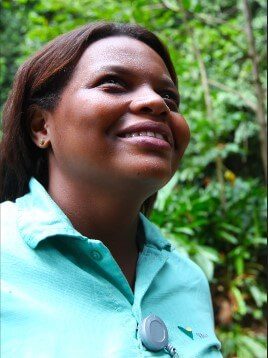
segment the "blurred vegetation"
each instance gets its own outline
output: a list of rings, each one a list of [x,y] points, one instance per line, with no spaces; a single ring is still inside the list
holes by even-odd
[[[151,219],[161,227],[164,233],[183,254],[188,255],[204,270],[211,284],[218,337],[222,341],[224,357],[266,357],[266,331],[265,314],[267,297],[265,291],[266,274],[264,268],[266,260],[266,205],[267,157],[266,116],[266,0],[228,0],[201,1],[195,0],[125,0],[121,2],[114,0],[2,0],[1,11],[1,106],[6,99],[16,69],[26,58],[55,36],[91,21],[104,20],[138,23],[155,32],[168,46],[177,71],[182,100],[181,111],[186,117],[191,128],[192,140],[179,170],[169,184],[160,191]]]

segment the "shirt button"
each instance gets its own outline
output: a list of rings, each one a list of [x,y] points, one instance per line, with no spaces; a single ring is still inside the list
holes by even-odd
[[[95,250],[91,250],[90,253],[91,258],[97,261],[98,261],[102,260],[103,256],[102,255],[99,251]]]

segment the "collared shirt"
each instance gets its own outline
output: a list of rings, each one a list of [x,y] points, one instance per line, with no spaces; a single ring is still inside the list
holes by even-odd
[[[214,333],[213,313],[208,283],[201,269],[189,259],[179,254],[162,236],[159,229],[140,213],[140,226],[144,233],[145,240],[137,261],[135,288],[133,293],[127,280],[108,248],[100,241],[83,236],[76,231],[69,220],[48,194],[38,181],[32,178],[29,185],[31,191],[14,202],[1,203],[1,276],[2,338],[1,353],[3,358],[72,358],[120,358],[169,357],[168,353],[164,350],[153,352],[144,347],[137,329],[142,319],[150,314],[154,314],[162,319],[167,326],[170,344],[175,347],[180,357],[192,358],[207,357],[221,357],[220,344]]]

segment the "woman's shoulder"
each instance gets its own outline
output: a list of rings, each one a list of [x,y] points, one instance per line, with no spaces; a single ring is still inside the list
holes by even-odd
[[[17,224],[17,206],[15,202],[7,201],[0,203],[0,212],[1,234],[1,250],[2,250],[7,246],[11,245],[14,239],[16,239],[18,235]]]
[[[147,244],[152,244],[163,252],[166,252],[168,256],[168,260],[167,262],[171,269],[175,272],[183,272],[183,276],[193,282],[199,281],[207,286],[207,278],[202,269],[188,256],[174,243],[167,239],[166,235],[162,232],[161,228],[150,220],[146,218],[142,215],[141,217],[145,231],[145,233]]]
[[[171,256],[173,261],[175,265],[179,265],[184,267],[184,268],[189,270],[194,273],[198,276],[202,276],[206,277],[203,271],[200,267],[200,266],[195,263],[184,251],[182,252],[176,247],[172,244],[171,245]]]
[[[9,201],[5,201],[0,204],[1,225],[1,229],[3,229],[9,227],[16,222],[17,212],[17,207],[15,202]]]
[[[184,280],[187,282],[191,282],[193,285],[197,285],[203,286],[204,289],[208,289],[209,286],[207,277],[204,272],[199,265],[194,262],[191,258],[184,253],[180,252],[177,248],[172,245],[171,244],[170,260],[169,260],[172,264],[175,270],[178,270],[183,273]]]

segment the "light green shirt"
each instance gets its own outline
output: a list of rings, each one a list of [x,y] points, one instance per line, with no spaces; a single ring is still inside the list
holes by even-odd
[[[108,358],[169,357],[165,351],[149,352],[142,344],[137,328],[142,319],[151,313],[160,317],[166,324],[169,336],[169,341],[177,350],[180,357],[221,357],[220,344],[214,333],[213,313],[208,283],[201,269],[187,258],[179,254],[161,235],[159,230],[141,214],[139,229],[144,232],[145,243],[140,252],[137,266],[135,288],[133,293],[124,275],[107,247],[100,241],[85,237],[75,230],[70,221],[50,197],[46,191],[35,179],[31,179],[29,193],[13,202],[1,203],[1,270],[2,282],[1,286],[2,330],[1,357],[6,358],[62,358]]]

